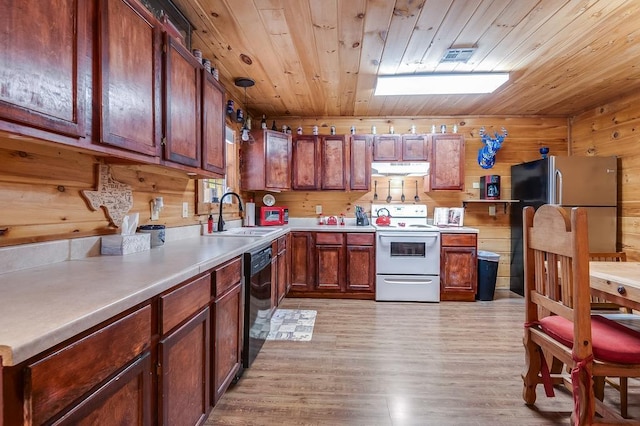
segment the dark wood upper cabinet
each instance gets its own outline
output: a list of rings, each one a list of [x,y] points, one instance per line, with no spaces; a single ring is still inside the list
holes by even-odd
[[[52,2],[33,0],[24,0],[17,2],[10,0],[0,0],[1,19],[0,56],[0,119],[74,137],[84,136],[85,124],[85,80],[92,63],[86,58],[87,24],[88,19],[85,1],[63,0]]]
[[[400,135],[391,134],[387,135],[374,135],[373,160],[376,161],[398,161],[402,159],[402,138]]]
[[[320,185],[320,177],[321,159],[319,136],[311,135],[298,135],[294,137],[292,144],[292,189],[297,190],[312,190],[319,189]]]
[[[372,135],[352,135],[350,142],[350,189],[355,190],[370,191],[372,151]]]
[[[177,163],[189,166],[197,167],[201,166],[201,89],[201,65],[191,53],[177,40],[165,34],[165,46],[164,69],[165,80],[164,101],[164,159]]]
[[[292,189],[297,190],[346,190],[348,175],[348,145],[343,135],[320,136],[310,135],[298,135],[293,139],[292,170]]]
[[[256,142],[243,144],[240,161],[241,177],[241,189],[246,190],[287,190],[291,188],[291,136],[277,131],[267,130],[258,130],[251,133]]]
[[[464,162],[465,156],[464,152],[465,146],[464,136],[461,134],[434,134],[431,141],[432,147],[430,162],[430,190],[462,190],[464,187]]]
[[[158,22],[146,9],[134,1],[122,0],[100,0],[99,37],[99,91],[98,100],[100,104],[100,142],[150,156],[158,156],[161,132],[161,78],[160,31]]]
[[[344,135],[333,135],[331,136],[323,136],[321,139],[321,190],[347,190],[347,184],[348,152]]]
[[[215,80],[211,74],[202,69],[203,78],[202,79],[202,169],[222,175],[226,174],[225,124],[225,112],[224,108],[225,100],[225,89]]]
[[[402,136],[402,161],[429,161],[429,149],[428,138],[426,134],[408,134]]]

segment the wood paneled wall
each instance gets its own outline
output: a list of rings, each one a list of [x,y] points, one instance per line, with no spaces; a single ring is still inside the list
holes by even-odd
[[[571,140],[570,147],[572,155],[593,156],[606,156],[615,155],[619,157],[618,212],[618,249],[626,251],[630,260],[640,261],[640,103],[640,94],[635,94],[589,110],[573,118],[571,125]]]
[[[120,232],[110,225],[103,210],[92,211],[81,195],[81,190],[95,190],[97,164],[103,160],[88,154],[76,152],[63,147],[29,143],[4,138],[0,140],[0,227],[4,231],[0,237],[0,246],[4,246],[43,241]],[[188,178],[185,173],[157,166],[146,166],[117,163],[110,164],[112,175],[116,180],[131,186],[133,191],[134,205],[129,214],[139,212],[140,224],[164,224],[171,227],[198,223],[198,217],[194,216],[195,202],[194,195],[195,181]],[[150,201],[157,196],[163,196],[164,206],[158,221],[150,222]],[[182,218],[182,202],[187,202],[189,206],[189,218]]]
[[[446,124],[450,133],[455,122],[459,133],[465,134],[465,190],[424,193],[422,179],[418,180],[420,202],[427,204],[430,218],[436,206],[453,207],[462,206],[462,200],[479,198],[479,189],[473,189],[473,182],[479,182],[481,175],[494,174],[501,176],[501,199],[511,198],[510,165],[540,158],[539,147],[548,146],[552,154],[567,155],[568,122],[566,118],[531,117],[441,117],[403,118],[399,117],[378,118],[327,117],[319,119],[306,119],[287,117],[275,117],[278,128],[285,124],[295,129],[301,125],[305,134],[311,134],[313,125],[318,125],[320,134],[329,134],[331,125],[336,126],[337,134],[348,134],[351,126],[355,126],[358,133],[369,133],[372,125],[376,126],[378,133],[386,133],[392,125],[396,133],[409,133],[411,126],[415,125],[418,132],[430,132],[432,124],[439,129],[441,124]],[[372,192],[338,192],[334,191],[288,192],[274,194],[278,205],[287,205],[292,217],[316,217],[315,205],[322,205],[324,215],[338,215],[343,212],[348,217],[354,218],[354,205],[361,205],[369,212],[374,193],[372,180]],[[489,216],[487,205],[468,205],[464,220],[464,224],[479,229],[479,249],[492,251],[500,254],[497,287],[509,288],[510,242],[509,217],[498,205],[496,217]],[[483,146],[478,131],[483,125],[490,134],[504,127],[509,133],[501,149],[497,154],[495,167],[487,170],[481,168],[477,161],[478,150]],[[385,203],[389,178],[372,178],[378,181],[378,203]],[[401,180],[393,177],[391,186],[392,203],[399,203],[401,194]],[[406,178],[405,183],[406,202],[413,202],[416,178]],[[260,204],[263,193],[249,194]]]

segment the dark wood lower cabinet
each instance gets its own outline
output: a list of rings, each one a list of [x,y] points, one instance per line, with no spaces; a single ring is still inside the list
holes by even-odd
[[[321,232],[292,232],[291,243],[291,290],[289,294],[294,297],[317,297],[371,299],[375,299],[375,233]]]
[[[291,248],[292,252],[291,257],[291,294],[299,296],[301,293],[305,293],[313,291],[313,285],[315,272],[313,232],[291,232]]]
[[[375,294],[375,282],[376,278],[375,273],[375,233],[346,233],[346,291],[351,292],[358,292],[371,294]]]
[[[210,347],[209,336],[209,315],[210,310],[208,307],[169,334],[158,343],[158,358],[159,424],[166,425],[195,425],[203,423],[208,413],[210,404],[209,391],[210,387],[209,362]]]
[[[242,292],[242,260],[238,257],[215,269],[213,274],[214,278],[214,319],[212,328],[213,332],[212,340],[213,344],[212,354],[213,360],[213,386],[211,402],[212,407],[224,393],[235,378],[241,366],[241,355],[243,339],[244,298]]]
[[[327,233],[316,233],[315,255],[317,275],[314,289],[323,292],[340,292],[344,291],[345,285],[345,258],[344,233],[325,232]]]
[[[289,244],[289,234],[278,238],[277,243],[276,274],[277,302],[277,306],[284,299],[290,288],[290,277],[289,264],[290,266],[289,257],[290,251],[288,250]]]
[[[474,301],[477,288],[477,234],[464,234],[460,233],[450,234],[441,233],[441,275],[440,280],[441,286],[440,299],[444,301]]]

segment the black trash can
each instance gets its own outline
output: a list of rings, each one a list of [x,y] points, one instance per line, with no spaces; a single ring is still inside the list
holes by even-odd
[[[495,291],[498,266],[500,255],[496,253],[488,251],[484,251],[478,250],[478,266],[477,273],[478,285],[476,297],[476,300],[485,301],[489,301],[493,300]]]

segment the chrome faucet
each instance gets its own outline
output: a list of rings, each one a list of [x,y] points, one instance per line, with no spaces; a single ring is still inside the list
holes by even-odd
[[[222,209],[223,211],[223,202],[224,198],[228,195],[233,195],[238,199],[240,216],[242,219],[243,215],[243,209],[242,202],[240,197],[237,193],[233,192],[228,192],[223,194],[219,201],[220,204],[219,209],[219,214],[217,226],[217,231],[220,232],[224,231],[224,223]]]

